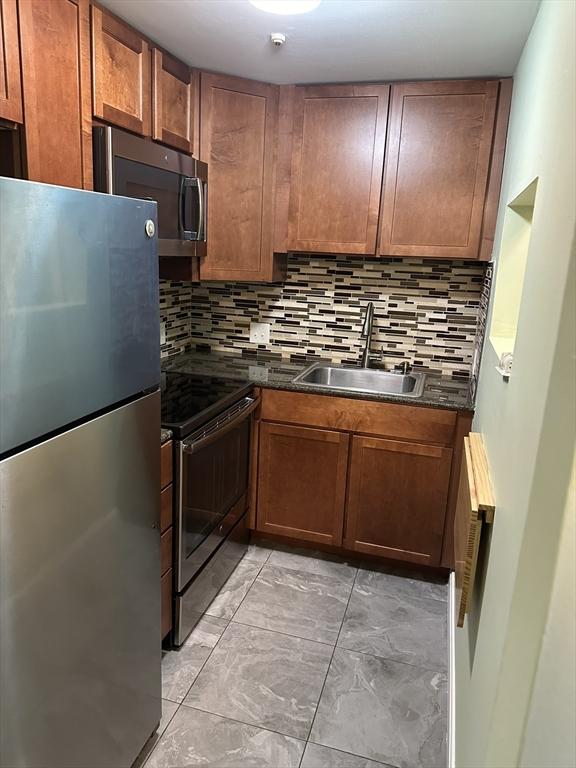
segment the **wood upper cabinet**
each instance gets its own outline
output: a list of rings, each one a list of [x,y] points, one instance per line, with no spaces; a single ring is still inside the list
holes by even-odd
[[[201,72],[201,133],[200,156],[209,166],[208,201],[207,254],[200,267],[201,280],[267,281],[279,278],[273,253],[275,144],[278,113],[278,86],[232,77]]]
[[[342,540],[349,436],[339,432],[262,422],[260,426],[259,449],[257,530],[332,545],[340,545]]]
[[[478,259],[484,206],[490,163],[499,81],[469,80],[393,84],[386,153],[379,253],[383,255],[467,259]]]
[[[389,94],[389,85],[340,85],[332,86],[298,87],[294,89],[294,127],[290,189],[288,236],[288,250],[332,253],[375,254],[378,225]]]
[[[452,448],[358,436],[353,436],[348,486],[344,547],[360,552],[435,566],[440,564],[448,492],[452,459]]]
[[[0,0],[0,118],[19,123],[23,123],[23,113],[18,30],[18,24],[16,0]]]
[[[115,125],[145,136],[151,136],[151,85],[150,81],[151,69],[149,44],[138,33],[118,18],[92,5],[92,67],[94,116]]]
[[[160,49],[154,48],[152,54],[152,138],[186,153],[198,155],[199,127],[197,123],[199,117],[199,78],[198,71],[192,69]]]
[[[88,0],[19,0],[19,13],[25,123],[24,127],[27,177],[31,180],[72,187],[92,189],[92,124],[90,98],[90,52]]]

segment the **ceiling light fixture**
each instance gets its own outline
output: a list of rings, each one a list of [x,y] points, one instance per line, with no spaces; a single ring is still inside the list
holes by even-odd
[[[293,15],[306,13],[315,10],[320,4],[321,0],[248,0],[255,8],[267,12],[282,15]]]

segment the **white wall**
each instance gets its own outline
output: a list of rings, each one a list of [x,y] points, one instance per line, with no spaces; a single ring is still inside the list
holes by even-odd
[[[576,763],[576,613],[574,609],[576,596],[576,457],[575,453],[570,491],[568,497],[564,517],[560,547],[547,623],[543,640],[525,733],[521,762],[522,768],[539,768],[544,765],[550,768],[573,768]]]
[[[496,522],[485,540],[473,603],[464,628],[456,632],[456,763],[459,768],[503,768],[520,765],[523,744],[535,722],[537,707],[528,721],[562,534],[575,437],[574,314],[574,281],[573,276],[576,198],[576,52],[575,48],[576,6],[571,0],[544,0],[516,71],[496,243],[501,239],[504,208],[537,176],[538,187],[519,318],[512,377],[507,384],[496,371],[497,357],[488,340],[484,353],[473,428],[484,436],[497,502]],[[554,765],[555,755],[549,754],[542,768]],[[547,711],[551,719],[557,717],[553,707]]]

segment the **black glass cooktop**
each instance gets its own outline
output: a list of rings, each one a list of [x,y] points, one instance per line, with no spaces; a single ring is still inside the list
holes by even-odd
[[[220,413],[251,390],[253,386],[249,381],[225,379],[207,375],[181,373],[166,370],[162,374],[161,401],[161,426],[171,429],[177,439],[185,437],[194,429]]]

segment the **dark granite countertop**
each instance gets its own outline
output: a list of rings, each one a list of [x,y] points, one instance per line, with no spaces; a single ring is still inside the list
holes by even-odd
[[[292,381],[296,376],[313,363],[330,361],[326,359],[314,358],[304,358],[297,361],[289,360],[278,355],[267,353],[240,355],[232,353],[190,351],[162,360],[162,369],[176,371],[183,373],[206,374],[227,378],[250,380],[254,385],[262,387],[360,399],[391,402],[459,410],[474,411],[474,406],[470,392],[469,381],[435,375],[427,374],[423,393],[419,398],[403,397],[399,395],[361,393],[352,391],[332,391]]]
[[[161,445],[162,445],[172,439],[172,431],[163,427],[161,429]]]

